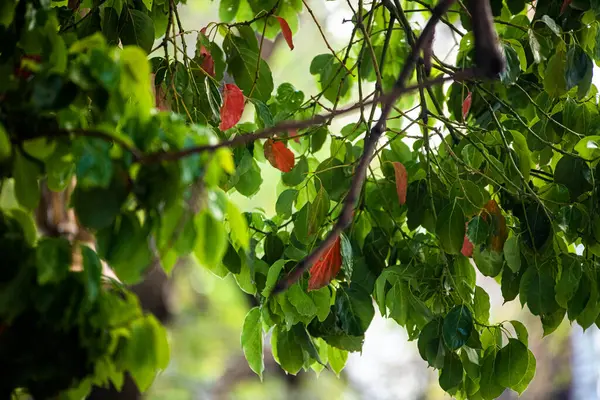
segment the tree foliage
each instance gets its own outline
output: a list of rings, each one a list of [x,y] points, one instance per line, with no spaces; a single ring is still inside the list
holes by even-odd
[[[491,0],[490,5],[506,65],[498,79],[467,79],[459,73],[476,63],[472,20],[459,1],[441,18],[460,38],[456,64],[450,66],[431,54],[431,48],[414,48],[420,33],[416,17],[430,18],[433,0],[361,2],[354,11],[352,35],[347,47],[315,56],[309,67],[315,79],[315,93],[305,94],[287,82],[274,82],[269,64],[260,56],[265,40],[282,34],[290,52],[302,38],[297,19],[305,6],[302,1],[220,0],[219,20],[200,30],[194,50],[188,47],[176,0],[4,0],[0,9],[0,180],[3,201],[0,211],[0,346],[1,396],[21,387],[40,399],[62,394],[73,399],[83,397],[93,385],[121,384],[127,371],[143,391],[169,362],[164,327],[144,313],[123,285],[138,282],[149,265],[157,260],[168,273],[180,257],[193,257],[218,276],[234,275],[240,289],[259,300],[243,324],[241,346],[253,371],[263,374],[263,333],[270,330],[274,358],[289,373],[328,366],[339,374],[350,352],[360,351],[368,327],[376,311],[404,327],[429,365],[440,370],[439,385],[457,398],[496,398],[507,388],[522,393],[535,374],[536,360],[527,346],[527,329],[517,321],[490,324],[489,295],[475,283],[475,269],[499,282],[505,301],[518,300],[541,320],[546,335],[554,331],[565,317],[585,328],[600,323],[599,267],[595,257],[600,255],[600,213],[595,178],[599,160],[600,126],[596,88],[592,83],[594,63],[600,62],[600,6],[594,1]],[[94,247],[62,234],[42,235],[36,230],[36,213],[46,189],[58,194],[73,189],[69,204],[82,227],[94,235]],[[399,75],[417,49],[424,53],[404,91],[387,117],[364,181],[356,180],[385,94],[398,92]],[[258,210],[242,213],[226,194],[234,192],[250,197],[260,190],[264,168],[280,170],[274,216]],[[350,223],[296,282],[291,276],[344,214],[344,200],[353,207]],[[354,110],[357,120],[337,132],[330,127],[333,117]],[[111,267],[119,281],[102,278],[103,262]],[[411,126],[421,131],[410,147],[405,139]],[[348,106],[351,93],[358,93],[359,104]],[[418,108],[419,118],[413,120],[404,112]],[[281,293],[282,280],[290,286]]]

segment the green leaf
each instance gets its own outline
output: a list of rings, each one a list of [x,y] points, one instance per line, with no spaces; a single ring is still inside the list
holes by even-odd
[[[469,222],[467,228],[467,236],[474,245],[478,245],[486,243],[491,231],[490,226],[485,220],[482,216],[477,216],[470,221]]]
[[[504,51],[504,55],[506,60],[506,67],[500,76],[502,82],[506,85],[510,85],[514,84],[517,80],[521,72],[521,64],[517,53],[513,47],[506,43],[503,47]]]
[[[528,344],[528,332],[524,324],[519,321],[514,320],[510,321],[510,322],[515,330],[516,336],[517,334],[517,339],[523,343],[526,347]]]
[[[469,337],[473,328],[473,321],[471,313],[467,307],[463,305],[454,307],[444,318],[443,329],[443,335],[444,341],[450,350],[455,350],[463,346]]]
[[[584,158],[589,160],[596,159],[600,157],[600,136],[595,135],[589,136],[583,138],[575,145],[574,149]]]
[[[106,260],[121,282],[133,284],[141,280],[142,275],[151,263],[153,256],[148,244],[148,228],[142,228],[137,215],[131,212],[127,212],[118,216],[112,224],[106,228],[99,231],[96,236],[98,245],[97,250],[99,256]]]
[[[573,296],[568,303],[568,317],[570,321],[575,320],[581,313],[585,308],[590,299],[591,293],[591,284],[589,279],[580,279],[578,288]]]
[[[533,379],[535,375],[536,367],[536,361],[535,357],[532,352],[528,349],[528,364],[527,369],[520,382],[516,385],[511,388],[520,395],[523,393]]]
[[[33,247],[37,239],[38,234],[37,227],[32,214],[22,209],[11,209],[9,210],[5,210],[9,215],[17,221],[23,230],[23,231],[27,244]]]
[[[262,376],[264,369],[263,338],[262,331],[262,321],[260,308],[254,306],[246,315],[242,330],[241,339],[241,343],[244,354],[249,366],[262,380]]]
[[[582,194],[592,189],[592,185],[590,182],[591,173],[589,165],[581,159],[565,155],[557,163],[554,174],[554,181],[567,187],[571,195],[571,199],[574,201]]]
[[[85,187],[99,187],[106,188],[110,184],[113,173],[113,167],[109,152],[110,152],[110,144],[103,140],[92,138],[78,138],[74,145],[74,152],[77,160],[76,165],[76,173],[79,184]]]
[[[246,219],[242,214],[234,203],[228,200],[227,205],[227,214],[231,231],[232,238],[236,241],[238,245],[244,249],[248,249],[250,242],[250,236],[248,227]]]
[[[116,217],[119,213],[127,195],[126,189],[120,183],[114,180],[108,188],[99,188],[83,189],[78,186],[75,190],[72,197],[72,203],[78,219],[81,224],[89,229],[99,230],[112,224]]]
[[[240,0],[220,0],[219,11],[219,17],[221,21],[227,23],[233,21],[238,11],[240,4]]]
[[[385,298],[386,302],[386,306],[389,310],[389,317],[394,319],[399,325],[404,326],[407,324],[408,318],[408,311],[410,307],[409,297],[410,295],[409,290],[405,282],[398,280],[387,293]]]
[[[496,352],[492,351],[484,357],[481,370],[480,391],[481,396],[486,400],[492,400],[498,398],[504,391],[505,387],[501,386],[496,379],[496,375],[498,372],[496,369]]]
[[[353,269],[353,252],[351,243],[347,236],[343,232],[340,236],[341,243],[342,269],[346,277],[352,277]]]
[[[18,202],[25,208],[31,210],[36,208],[40,199],[40,188],[38,182],[38,176],[41,172],[38,165],[26,158],[20,151],[16,151],[14,158],[12,175],[13,173],[15,195]]]
[[[309,203],[308,212],[308,229],[307,236],[309,237],[317,234],[325,221],[327,217],[329,211],[330,205],[330,201],[329,197],[327,193],[322,186],[318,191],[316,196],[313,201]]]
[[[285,260],[278,260],[272,265],[270,267],[268,271],[265,287],[262,293],[264,297],[269,297],[279,278],[279,276],[285,265]]]
[[[470,144],[466,144],[461,151],[461,154],[463,159],[467,165],[476,170],[479,170],[484,160],[484,156],[482,155],[481,151],[477,149],[474,145]]]
[[[527,346],[520,341],[515,339],[509,339],[509,343],[498,352],[495,361],[495,371],[497,382],[504,387],[514,388],[518,385],[527,371],[529,359]]]
[[[556,293],[555,298],[557,302],[561,307],[566,308],[568,307],[568,303],[571,299],[576,294],[582,274],[581,262],[576,257],[562,256],[562,269],[560,278],[556,284]]]
[[[454,198],[463,211],[466,216],[472,216],[478,214],[489,199],[489,194],[481,189],[479,186],[472,182],[467,180],[457,180],[452,187],[450,191],[450,198]]]
[[[488,294],[485,290],[478,286],[476,286],[473,306],[475,319],[477,321],[480,323],[486,324],[489,322],[490,312],[490,299]]]
[[[2,162],[8,158],[10,157],[12,151],[11,150],[11,144],[10,139],[7,132],[2,124],[0,124],[0,162]]]
[[[140,318],[133,321],[130,327],[130,334],[126,343],[123,357],[125,366],[139,389],[143,391],[147,390],[152,383],[155,377],[157,368],[159,364],[164,364],[164,359],[169,357],[163,354],[165,350],[158,354],[150,349],[164,348],[164,336],[159,333],[160,326],[152,316],[147,318]]]
[[[439,317],[430,322],[424,327],[419,335],[418,342],[418,349],[421,356],[431,367],[440,369],[443,368],[446,353],[442,337],[442,327],[443,321]]]
[[[249,42],[247,37],[240,37],[230,34],[225,39],[223,45],[227,58],[228,73],[232,75],[238,87],[243,91],[245,96],[267,102],[270,98],[274,88],[273,80],[271,71],[267,63],[258,55],[258,49],[254,48],[254,43],[256,40],[253,36]]]
[[[308,170],[308,165],[307,161],[305,157],[301,157],[294,167],[290,172],[286,173],[282,173],[282,182],[287,186],[296,186],[303,182],[307,176]]]
[[[45,237],[40,240],[36,247],[35,257],[37,272],[37,280],[40,285],[62,281],[67,275],[72,264],[72,251],[71,244],[64,238],[55,238]]]
[[[317,308],[311,297],[305,292],[299,284],[294,284],[286,291],[286,295],[289,301],[294,307],[301,316],[312,317],[316,315]]]
[[[332,200],[339,201],[342,197],[347,192],[349,180],[346,176],[343,169],[344,165],[341,161],[334,157],[326,160],[320,163],[315,172],[317,178],[315,184],[317,190],[322,184]]]
[[[345,350],[339,349],[335,347],[328,346],[328,361],[330,366],[336,375],[339,377],[340,373],[343,369],[346,363],[348,356],[348,352]]]
[[[270,127],[274,125],[273,116],[267,105],[261,101],[257,99],[249,99],[254,105],[256,114],[260,122],[262,127]],[[258,120],[257,123],[258,125]]]
[[[300,371],[304,363],[304,358],[302,349],[296,342],[294,335],[292,331],[287,331],[283,328],[279,326],[276,326],[271,337],[271,345],[274,358],[286,372],[295,375]]]
[[[136,45],[143,49],[146,53],[150,53],[151,50],[154,43],[155,33],[154,22],[147,14],[141,11],[129,8],[126,8],[123,12],[122,23],[119,36],[123,45]]]
[[[548,27],[556,36],[561,37],[562,33],[561,29],[552,18],[547,15],[543,15],[539,21],[545,23]]]
[[[551,267],[546,264],[541,267],[539,273],[535,268],[531,267],[526,271],[521,281],[521,287],[520,292],[526,291],[525,297],[530,311],[535,315],[549,314],[555,311],[558,307],[555,298],[554,285],[554,281],[549,272],[544,269]]]
[[[521,258],[519,242],[517,236],[512,236],[504,243],[504,257],[508,266],[514,273],[518,273],[521,267]]]
[[[276,211],[278,215],[285,219],[289,218],[292,214],[292,210],[293,204],[297,197],[298,191],[294,189],[287,189],[280,194],[277,200],[276,205]]]
[[[469,259],[463,256],[458,256],[453,261],[451,270],[453,283],[462,301],[466,302],[470,302],[474,292],[476,280],[475,270],[469,260]]]
[[[513,147],[516,152],[518,156],[518,161],[519,169],[524,178],[527,183],[530,178],[531,165],[532,165],[531,153],[528,147],[526,138],[518,131],[511,130],[510,132],[513,138]]]
[[[465,232],[465,218],[462,209],[458,204],[454,203],[444,208],[438,216],[436,227],[436,234],[444,251],[450,254],[459,254],[463,244]]]
[[[564,51],[559,50],[552,56],[548,62],[544,76],[544,89],[551,97],[558,97],[562,95],[566,92],[566,82],[565,78],[566,70],[566,57]]]
[[[194,222],[198,233],[196,244],[194,248],[194,253],[198,260],[202,265],[210,270],[221,264],[221,261],[227,250],[228,245],[227,234],[223,224],[215,219],[209,212],[204,211],[194,217]]]
[[[453,389],[459,386],[462,381],[463,377],[463,368],[462,363],[459,357],[453,352],[447,352],[445,359],[444,364],[439,380],[440,387],[444,390],[448,392]]]
[[[483,246],[476,246],[473,253],[473,258],[477,267],[482,274],[486,276],[493,277],[497,276],[501,272],[503,264],[502,254],[486,248]]]
[[[463,367],[469,378],[475,380],[479,380],[480,376],[480,370],[479,359],[480,359],[478,351],[469,347],[465,347],[461,349],[460,356]]]
[[[96,253],[89,246],[81,245],[81,254],[82,256],[84,273],[86,278],[86,286],[88,298],[91,302],[95,301],[101,289],[100,287],[101,283],[102,265],[100,259]]]
[[[318,75],[319,86],[324,93],[325,98],[334,104],[338,98],[344,98],[350,90],[352,81],[346,76],[347,72],[343,65],[331,54],[322,54],[315,57],[312,61],[310,67],[310,73],[313,75]]]
[[[349,287],[343,284],[337,292],[334,306],[339,319],[339,325],[342,330],[349,335],[354,336],[360,336],[365,333],[374,316],[374,309],[372,300],[368,293],[358,286],[353,285]]]
[[[593,64],[591,59],[580,46],[572,46],[567,53],[567,58],[565,74],[566,88],[568,90],[580,84],[593,68]]]
[[[555,331],[560,325],[564,319],[567,310],[563,308],[560,308],[555,311],[549,314],[545,314],[541,316],[541,320],[543,328],[544,336],[546,336]]]

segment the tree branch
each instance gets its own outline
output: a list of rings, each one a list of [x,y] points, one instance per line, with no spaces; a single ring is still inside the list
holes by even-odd
[[[227,147],[234,147],[247,144],[259,139],[265,139],[290,130],[298,130],[325,123],[335,117],[355,111],[366,105],[377,103],[384,105],[389,103],[392,104],[402,95],[408,92],[437,85],[449,81],[461,81],[471,79],[475,77],[474,70],[466,69],[468,70],[459,71],[448,77],[440,77],[426,81],[419,85],[419,84],[406,87],[397,86],[389,93],[365,102],[359,102],[347,108],[336,110],[324,115],[318,115],[310,119],[297,121],[296,120],[284,121],[272,127],[261,130],[255,133],[237,136],[229,140],[210,145],[205,145],[193,147],[182,150],[167,152],[162,151],[148,154],[137,158],[137,162],[143,164],[147,164],[165,161],[174,161],[191,155],[209,151],[215,151],[220,148]],[[387,113],[388,115],[392,107],[388,107]],[[383,129],[383,125],[379,128]]]
[[[393,91],[382,101],[382,114],[365,139],[363,153],[355,170],[348,195],[345,199],[339,218],[324,240],[285,277],[279,281],[274,289],[273,294],[281,292],[297,281],[307,269],[316,262],[324,251],[332,245],[341,233],[352,221],[356,202],[360,195],[368,166],[369,165],[378,141],[384,130],[386,121],[396,101],[406,90],[405,86],[419,57],[420,52],[434,30],[437,23],[455,0],[440,0],[433,10],[431,17],[412,49],[395,83]]]

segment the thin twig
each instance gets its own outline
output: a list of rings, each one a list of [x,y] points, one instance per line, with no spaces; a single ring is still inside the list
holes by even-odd
[[[337,221],[325,238],[307,257],[300,261],[294,270],[278,282],[272,294],[280,293],[298,280],[306,270],[314,264],[320,257],[322,253],[332,245],[342,232],[352,221],[356,202],[360,195],[368,166],[370,162],[378,141],[384,130],[387,118],[398,98],[404,93],[406,83],[411,74],[419,56],[421,50],[441,17],[455,0],[440,0],[432,12],[431,17],[411,51],[401,71],[392,91],[382,103],[382,111],[380,117],[370,133],[365,139],[363,153],[355,170],[349,191]]]
[[[340,62],[351,76],[355,76],[354,75],[346,66],[338,56],[329,43],[326,36],[323,31],[321,26],[318,21],[312,10],[309,6],[305,0],[301,0],[304,5],[304,6],[311,16],[321,35],[327,47],[331,52],[336,59]]]

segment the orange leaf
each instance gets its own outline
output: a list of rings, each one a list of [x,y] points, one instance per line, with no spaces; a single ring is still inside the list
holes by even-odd
[[[342,263],[340,241],[340,237],[338,236],[334,243],[327,249],[323,253],[319,259],[311,268],[309,272],[310,276],[308,286],[308,290],[316,290],[328,285],[330,281],[336,277],[340,270]]]
[[[497,252],[501,252],[503,250],[504,244],[508,237],[508,232],[505,219],[498,205],[495,200],[489,200],[482,211],[482,218],[492,226],[493,230],[490,244],[492,249]],[[488,220],[490,216],[492,221]]]
[[[402,163],[398,162],[393,162],[395,173],[396,187],[399,201],[400,205],[404,205],[406,201],[408,177],[407,172],[405,167]]]
[[[566,11],[567,7],[571,4],[572,0],[564,0],[560,10],[560,15],[561,15]]]
[[[291,50],[295,49],[294,48],[294,45],[292,39],[292,32],[287,22],[284,18],[277,16],[276,17],[279,22],[282,33],[284,38]]]
[[[291,150],[288,149],[283,142],[276,142],[269,138],[265,143],[264,148],[264,154],[266,159],[270,162],[272,166],[278,169],[283,172],[289,172],[293,168],[295,164],[295,160],[294,155]]]
[[[466,118],[469,112],[472,102],[472,94],[470,91],[462,103],[462,113],[463,121],[467,119]]]
[[[221,122],[219,126],[220,130],[224,131],[231,128],[237,124],[241,118],[244,110],[244,96],[241,90],[234,84],[224,84],[224,100],[220,112]]]

